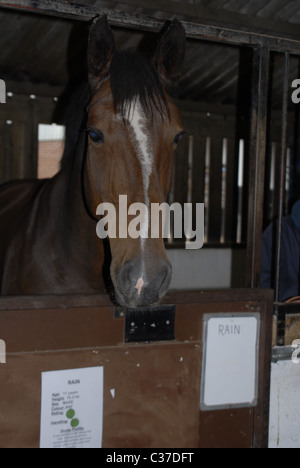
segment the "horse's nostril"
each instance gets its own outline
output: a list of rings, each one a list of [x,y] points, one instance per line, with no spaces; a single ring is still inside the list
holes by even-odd
[[[160,269],[156,268],[151,271],[141,273],[141,266],[140,262],[128,262],[121,267],[117,276],[117,290],[123,303],[130,307],[147,306],[158,303],[166,293],[169,287],[171,279],[171,265],[167,262],[160,261]]]
[[[129,291],[132,286],[131,273],[132,268],[130,266],[128,263],[125,263],[121,268],[118,275],[118,283],[120,287],[120,289],[126,293],[126,291]]]
[[[162,273],[162,278],[160,292],[161,296],[163,297],[166,293],[170,285],[172,274],[172,268],[170,264],[168,262],[165,267],[163,272]]]
[[[136,290],[137,288],[137,292],[138,296],[140,296],[143,288],[145,284],[143,277],[140,277],[137,282],[135,288]]]

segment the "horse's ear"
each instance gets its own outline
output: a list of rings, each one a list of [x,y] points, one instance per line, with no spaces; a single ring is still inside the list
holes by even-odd
[[[157,48],[154,58],[154,62],[159,74],[164,81],[168,81],[174,79],[175,77],[180,71],[184,61],[186,45],[186,35],[185,30],[181,22],[176,19],[166,23],[159,36]]]
[[[97,88],[104,78],[107,76],[113,56],[115,48],[115,44],[112,31],[108,23],[107,16],[103,16],[94,20],[90,29],[88,45],[88,60],[89,80],[92,88]]]

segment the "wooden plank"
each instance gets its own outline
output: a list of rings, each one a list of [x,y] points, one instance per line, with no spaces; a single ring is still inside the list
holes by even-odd
[[[3,180],[16,179],[21,179],[30,176],[30,174],[26,172],[25,168],[28,156],[28,148],[30,131],[27,121],[21,122],[12,120],[12,124],[4,124],[5,128],[5,142],[3,156],[6,161],[6,171],[2,174]]]
[[[0,112],[1,138],[3,142],[1,146],[1,160],[0,175],[1,181],[15,179],[32,178],[36,177],[37,171],[38,141],[38,123],[52,123],[52,117],[56,104],[51,98],[39,97],[31,100],[29,96],[19,95],[15,95],[8,99],[6,105],[0,107]],[[5,122],[11,121],[10,126]]]
[[[261,321],[260,336],[259,340],[260,344],[260,352],[264,356],[260,355],[259,364],[259,373],[258,398],[258,403],[255,409],[254,427],[253,448],[268,447],[269,414],[270,388],[271,366],[272,341],[273,299],[263,303],[260,310],[261,316],[265,318]],[[274,297],[273,291],[269,296]]]
[[[114,308],[76,307],[66,307],[64,308],[53,308],[37,310],[12,310],[0,312],[1,328],[1,337],[6,343],[8,353],[41,351],[66,350],[81,348],[89,348],[101,346],[116,346],[124,341],[124,322],[122,319],[114,320]],[[80,330],[80,333],[69,333],[70,327],[74,330]],[[85,315],[85,322],[81,321]]]
[[[29,81],[23,82],[18,82],[5,79],[5,75],[0,75],[5,80],[8,92],[12,92],[15,95],[22,95],[27,97],[34,93],[38,98],[40,100],[44,98],[48,99],[48,106],[51,101],[51,97],[53,103],[53,97],[60,97],[65,88],[66,87],[50,85],[45,83],[34,83]]]
[[[234,448],[247,448],[252,447],[253,441],[253,434],[250,428],[253,421],[254,412],[252,408],[238,409],[240,410],[233,409],[229,412],[228,410],[219,410],[217,416],[215,412],[210,411],[200,414],[200,448]],[[216,424],[216,416],[218,423]]]
[[[5,121],[2,121],[0,117],[0,183],[5,182],[6,180],[6,166],[7,162],[5,156],[5,132],[6,126]]]
[[[6,104],[0,106],[0,120],[11,120],[21,122],[26,122],[28,118],[28,114],[30,115],[32,104],[29,94],[21,94],[16,93],[13,97],[8,99]],[[41,123],[52,123],[53,121],[52,115],[57,104],[51,96],[47,97],[35,95],[35,104],[34,104],[37,108],[38,117]],[[11,91],[10,87],[7,91]]]
[[[265,174],[266,149],[267,109],[269,78],[269,61],[270,55],[268,49],[261,48],[255,51],[253,65],[253,84],[251,114],[250,161],[249,172],[249,197],[248,218],[247,271],[247,286],[257,289],[260,285],[261,257],[261,252],[263,225],[264,176]]]
[[[280,159],[281,155],[280,148],[281,144],[279,143],[275,143],[275,179],[274,194],[273,203],[274,201],[273,210],[273,217],[272,221],[279,218],[278,217],[279,213],[280,193],[280,186],[281,174]]]
[[[175,167],[174,190],[174,201],[180,203],[183,207],[183,204],[187,202],[188,190],[188,165],[189,143],[189,137],[185,136],[184,140],[183,140],[175,154]]]
[[[210,108],[209,104],[205,113],[195,111],[191,113],[192,112],[181,111],[181,106],[179,105],[185,129],[188,133],[193,134],[195,139],[198,136],[204,137],[219,138],[235,138],[235,118],[226,118],[226,109],[222,110],[220,108],[220,114],[214,114],[210,112]]]
[[[238,167],[238,160],[236,152],[236,142],[232,139],[227,139],[227,160],[226,183],[226,197],[225,220],[225,242],[236,243],[237,223],[237,199],[238,191],[237,187]]]
[[[0,0],[0,6],[4,8],[15,9],[19,9],[33,13],[47,14],[59,17],[70,18],[84,21],[88,21],[92,19],[97,15],[106,14],[112,24],[125,27],[156,31],[160,30],[165,22],[165,20],[156,19],[142,14],[121,12],[115,9],[111,10],[88,5],[82,5],[75,3],[62,2],[55,0],[48,0],[38,3],[33,0],[15,0],[11,2]],[[238,45],[265,45],[275,50],[287,50],[292,53],[296,53],[300,51],[300,44],[299,39],[289,38],[289,34],[280,34],[278,37],[270,32],[269,34],[260,34],[247,29],[244,31],[234,29],[227,25],[217,26],[213,26],[210,24],[201,24],[194,22],[186,22],[185,20],[184,24],[188,37],[199,39],[203,39],[223,42]],[[249,21],[248,16],[246,21]]]
[[[30,135],[28,135],[28,149],[29,153],[26,160],[25,169],[26,178],[30,177],[37,178],[38,166],[39,131],[40,117],[40,105],[35,99],[30,101],[30,112],[31,128]]]
[[[11,126],[11,144],[12,148],[11,161],[11,177],[15,179],[22,179],[26,177],[25,170],[24,170],[28,153],[28,141],[27,136],[30,132],[30,128],[26,122],[13,122]]]
[[[280,198],[278,210],[278,223],[277,236],[276,255],[275,283],[275,302],[279,303],[280,287],[280,277],[281,263],[282,247],[281,243],[282,239],[282,223],[284,215],[286,191],[286,175],[287,153],[287,116],[289,101],[289,54],[285,53],[282,57],[283,61],[283,84],[282,89],[283,93],[282,108],[281,142],[281,149],[279,165],[281,173],[278,188],[280,194]]]
[[[222,160],[223,142],[223,138],[217,138],[211,141],[210,173],[210,183],[209,206],[209,217],[208,221],[209,225],[208,230],[208,242],[214,242],[219,243],[221,234],[221,227],[222,211],[221,207],[222,187]]]
[[[193,204],[198,203],[204,203],[205,176],[205,160],[206,142],[206,138],[195,133],[194,138],[193,168],[192,177],[193,177],[192,192],[192,200]]]
[[[189,143],[189,138],[187,134],[181,143],[175,153],[174,164],[173,191],[173,202],[178,203],[183,207],[188,200],[188,171],[189,173],[188,165]],[[173,242],[178,244],[186,240],[184,238],[184,233],[183,218],[182,221],[182,227],[183,239],[178,239],[174,238]]]
[[[12,126],[7,124],[5,120],[4,124],[5,128],[4,147],[4,155],[6,162],[5,172],[4,176],[5,180],[8,180],[12,178],[13,171],[12,168],[12,154],[13,150],[12,133]]]
[[[107,295],[72,295],[66,296],[62,295],[58,296],[48,295],[42,295],[40,296],[0,296],[0,311],[21,310],[39,310],[55,308],[57,309],[85,307],[108,307],[112,305]]]
[[[289,31],[290,36],[298,37],[298,33],[297,26],[292,23],[287,23],[278,19],[275,21],[270,20],[266,23],[265,19],[255,14],[255,10],[251,15],[234,11],[220,8],[219,3],[215,8],[211,8],[211,3],[204,6],[198,3],[194,4],[188,1],[181,2],[170,0],[166,0],[163,5],[159,4],[156,0],[140,0],[139,7],[148,14],[156,15],[159,10],[160,17],[164,15],[169,18],[172,15],[182,15],[180,16],[200,19],[204,23],[210,23],[216,26],[231,28],[233,24],[238,26],[244,30],[254,30],[257,34],[268,33],[283,36]],[[121,4],[124,11],[134,12],[136,8],[136,0],[126,0]],[[75,9],[78,5],[86,8],[91,5],[91,2],[82,0],[81,2],[76,1],[68,2],[75,12],[78,13]],[[105,5],[110,5],[111,10],[120,7],[120,2],[117,0],[111,0]],[[55,2],[48,2],[51,9],[51,3]],[[25,4],[34,3],[32,1]],[[269,18],[273,17],[271,14]]]
[[[92,307],[111,307],[112,305],[108,295],[41,295],[39,296],[0,296],[0,311],[15,310],[40,310],[52,308],[63,309],[69,307],[73,308]],[[208,304],[212,302],[226,303],[234,301],[237,302],[243,302],[247,301],[253,303],[264,301],[271,301],[273,304],[274,294],[272,290],[258,289],[239,289],[235,290],[221,290],[205,291],[201,290],[193,291],[170,291],[163,300],[163,304]]]

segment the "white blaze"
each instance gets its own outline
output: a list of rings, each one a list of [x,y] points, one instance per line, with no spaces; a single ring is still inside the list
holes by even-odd
[[[150,179],[153,168],[153,154],[151,151],[147,129],[147,119],[138,98],[135,102],[131,109],[129,117],[129,121],[133,129],[137,145],[138,157],[142,170],[143,184],[145,203],[148,209],[148,213],[150,212],[149,208],[149,189]],[[149,214],[144,219],[143,225],[141,227],[141,238],[142,240],[148,237],[149,223]]]
[[[148,238],[149,228],[149,220],[150,208],[149,191],[150,179],[153,169],[153,163],[154,159],[149,139],[149,135],[147,129],[147,117],[138,98],[136,98],[130,107],[130,111],[128,114],[128,120],[133,132],[135,141],[134,142],[137,152],[138,159],[141,166],[142,172],[143,188],[145,204],[147,208],[147,211],[141,224],[140,234],[142,251],[144,251],[144,247],[145,239]],[[141,275],[137,282],[135,287],[137,291],[139,297],[145,284],[145,271],[144,258],[142,257]]]
[[[138,293],[138,295],[139,297],[142,291],[143,285],[144,287],[144,282],[143,277],[140,277],[137,282],[135,288],[136,290],[137,288]]]

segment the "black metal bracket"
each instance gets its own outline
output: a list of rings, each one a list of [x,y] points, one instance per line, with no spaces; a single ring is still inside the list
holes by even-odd
[[[165,341],[171,341],[175,339],[175,325],[176,305],[164,305],[151,308],[133,309],[116,309],[116,317],[125,317],[125,342],[142,342]]]

